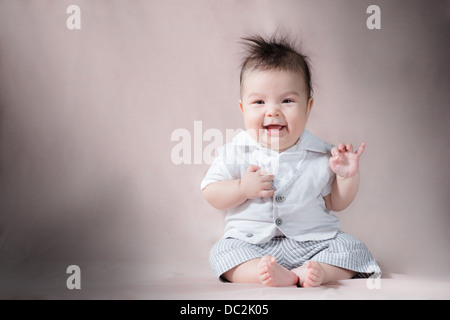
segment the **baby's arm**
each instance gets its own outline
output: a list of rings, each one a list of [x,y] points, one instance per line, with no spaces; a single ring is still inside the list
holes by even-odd
[[[206,200],[214,207],[221,210],[225,210],[233,208],[243,203],[248,199],[255,199],[255,198],[272,196],[276,192],[272,188],[271,182],[275,176],[262,174],[261,173],[258,166],[254,165],[250,165],[244,174],[241,179],[219,181],[210,184],[203,189],[203,194]]]
[[[360,178],[359,169],[359,159],[365,148],[365,143],[362,143],[356,152],[351,151],[353,148],[351,144],[344,145],[342,142],[337,148],[335,147],[331,150],[332,156],[329,160],[330,167],[336,174],[336,178],[332,185],[331,194],[325,197],[324,198],[326,206],[329,210],[336,211],[341,211],[348,207],[354,199],[358,191]]]

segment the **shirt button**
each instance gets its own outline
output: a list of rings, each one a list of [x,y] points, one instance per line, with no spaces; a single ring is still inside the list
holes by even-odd
[[[275,222],[277,226],[280,226],[283,222],[281,218],[277,218]]]
[[[275,201],[278,203],[280,203],[284,201],[285,200],[285,196],[281,195],[277,195],[275,198]]]
[[[246,237],[251,238],[249,237],[253,237],[253,234],[252,233],[248,233],[247,232]]]

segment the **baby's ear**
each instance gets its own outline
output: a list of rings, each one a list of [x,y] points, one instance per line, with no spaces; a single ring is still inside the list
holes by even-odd
[[[308,100],[306,112],[307,116],[308,119],[309,117],[309,115],[313,106],[314,102],[314,98],[312,97]]]
[[[308,107],[310,110],[313,106],[314,102],[314,98],[312,97],[311,97],[308,102]]]
[[[238,102],[240,110],[243,116],[243,113],[244,115],[242,100],[239,100]]]

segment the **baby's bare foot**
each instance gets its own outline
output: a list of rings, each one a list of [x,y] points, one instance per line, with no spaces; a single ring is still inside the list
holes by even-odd
[[[303,281],[301,281],[301,285],[306,288],[314,287],[318,287],[319,286],[323,283],[325,276],[325,271],[321,264],[319,262],[313,261],[307,261],[306,264],[306,272],[305,272]]]
[[[297,275],[280,265],[276,263],[276,258],[270,255],[266,255],[260,259],[257,270],[258,274],[258,277],[262,284],[273,287],[288,286],[297,284],[298,280]]]

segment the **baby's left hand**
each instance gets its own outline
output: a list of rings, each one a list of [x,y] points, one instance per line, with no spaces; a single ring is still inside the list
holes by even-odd
[[[341,142],[338,146],[331,149],[332,156],[329,160],[330,168],[339,176],[345,178],[349,178],[355,176],[359,171],[359,159],[363,152],[366,146],[364,142],[363,142],[356,152],[353,152],[353,146],[350,144],[345,145]]]

